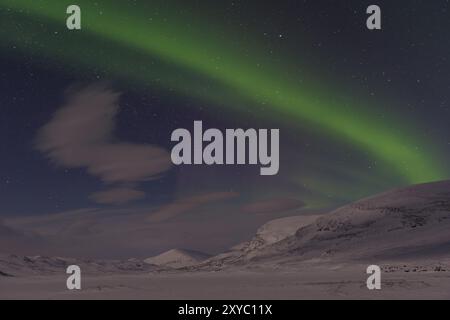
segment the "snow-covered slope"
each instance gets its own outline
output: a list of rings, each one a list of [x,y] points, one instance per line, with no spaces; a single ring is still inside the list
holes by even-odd
[[[247,252],[259,249],[275,243],[294,235],[299,229],[308,225],[317,220],[320,215],[304,215],[302,216],[293,216],[276,219],[268,222],[258,229],[254,237],[250,241],[239,244],[235,246],[228,252],[224,255],[228,255],[233,252],[240,252],[242,251]]]
[[[102,274],[124,274],[131,273],[148,272],[161,270],[161,267],[148,264],[136,259],[130,259],[125,261],[113,260],[95,260],[79,259],[56,257],[6,255],[5,255],[0,255],[0,276],[23,276],[46,275],[57,275],[55,274],[65,275],[66,270],[69,265],[78,265],[82,270],[83,274],[89,274],[93,275]]]
[[[276,219],[268,222],[258,229],[254,237],[249,241],[236,245],[227,252],[215,256],[203,263],[201,267],[213,265],[215,266],[230,263],[239,262],[247,256],[250,256],[261,251],[265,248],[292,236],[300,229],[311,224],[318,219],[321,215],[303,215],[301,216],[295,216]]]
[[[450,256],[450,181],[441,182],[418,185],[387,192],[377,196],[365,199],[341,208],[319,219],[309,226],[298,230],[295,236],[280,244],[274,251],[287,249],[291,252],[308,255],[308,251],[321,256],[342,256],[346,259],[411,259]]]
[[[297,230],[310,224],[317,220],[319,216],[317,215],[312,215],[308,216],[296,216],[277,219],[269,222],[265,224],[260,228],[258,230],[255,237],[250,241],[246,250],[251,250],[264,247],[280,241],[285,239],[295,234]]]
[[[300,227],[294,235],[269,245],[252,247],[244,246],[227,254],[216,257],[208,261],[208,266],[216,266],[253,263],[293,263],[313,259],[338,261],[363,260],[373,261],[419,259],[438,259],[450,257],[450,181],[441,182],[418,185],[391,191],[350,204],[323,216],[305,226]]]
[[[143,261],[149,264],[168,267],[175,268],[180,268],[194,265],[199,263],[209,258],[210,255],[200,252],[191,250],[181,249],[174,249],[153,257],[149,258]]]

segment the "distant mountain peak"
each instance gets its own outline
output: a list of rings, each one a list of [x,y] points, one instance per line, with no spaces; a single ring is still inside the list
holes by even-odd
[[[157,256],[149,258],[143,261],[147,262],[145,263],[161,266],[176,268],[180,268],[194,265],[199,263],[211,257],[210,255],[205,253],[193,250],[183,249],[172,249]]]

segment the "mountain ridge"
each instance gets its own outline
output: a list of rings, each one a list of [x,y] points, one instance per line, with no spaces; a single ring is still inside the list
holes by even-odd
[[[395,189],[351,203],[319,217],[309,224],[301,227],[294,234],[274,243],[261,247],[248,250],[248,246],[237,246],[236,249],[208,260],[199,268],[221,268],[234,265],[279,264],[293,264],[308,261],[385,261],[383,260],[447,258],[450,254],[450,181],[441,181]]]

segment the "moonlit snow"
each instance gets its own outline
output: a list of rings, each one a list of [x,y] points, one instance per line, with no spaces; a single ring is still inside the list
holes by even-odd
[[[416,299],[450,299],[450,182],[438,182],[395,190],[356,202],[321,216],[299,216],[274,220],[261,227],[250,241],[235,246],[228,251],[210,258],[205,254],[187,250],[173,250],[144,261],[133,259],[122,261],[96,261],[59,258],[0,255],[0,279],[2,286],[0,298],[65,299],[311,299]],[[70,264],[79,264],[84,272],[82,291],[68,291],[65,287],[65,267]],[[369,291],[366,286],[366,267],[372,264],[380,265],[382,272],[382,290]]]

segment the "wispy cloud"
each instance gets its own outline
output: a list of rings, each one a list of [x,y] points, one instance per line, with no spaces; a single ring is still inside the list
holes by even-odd
[[[40,129],[36,142],[36,148],[43,153],[56,165],[68,168],[74,168],[85,167],[90,174],[98,177],[107,184],[123,184],[136,183],[153,179],[170,168],[170,158],[167,151],[157,146],[137,144],[117,141],[113,134],[116,123],[116,117],[120,109],[119,102],[120,94],[100,84],[87,87],[77,91],[72,91],[68,95],[66,104],[57,111],[49,122]],[[142,191],[120,187],[92,195],[92,199],[97,200],[102,203],[121,203],[127,199],[134,200],[142,197]],[[113,199],[112,194],[120,196],[121,200]]]
[[[181,247],[210,252],[221,252],[243,241],[247,241],[260,226],[271,220],[293,215],[276,211],[276,208],[286,209],[290,208],[301,216],[301,210],[294,210],[300,205],[299,201],[256,199],[246,207],[255,209],[247,212],[259,214],[246,214],[241,210],[246,201],[241,195],[235,192],[223,191],[215,191],[181,196],[173,202],[159,207],[148,206],[104,207],[93,207],[46,215],[14,216],[4,220],[4,226],[15,233],[2,239],[1,220],[0,223],[0,251],[18,254],[108,258],[148,257],[162,251]],[[262,209],[265,200],[271,202],[273,211],[264,213]],[[30,237],[16,237],[15,234],[24,235],[30,235]]]
[[[208,193],[185,197],[177,200],[174,202],[161,207],[159,210],[151,214],[147,221],[150,222],[161,222],[175,217],[182,214],[190,212],[200,207],[210,203],[214,203],[231,199],[238,197],[238,194],[234,192],[212,192]]]

